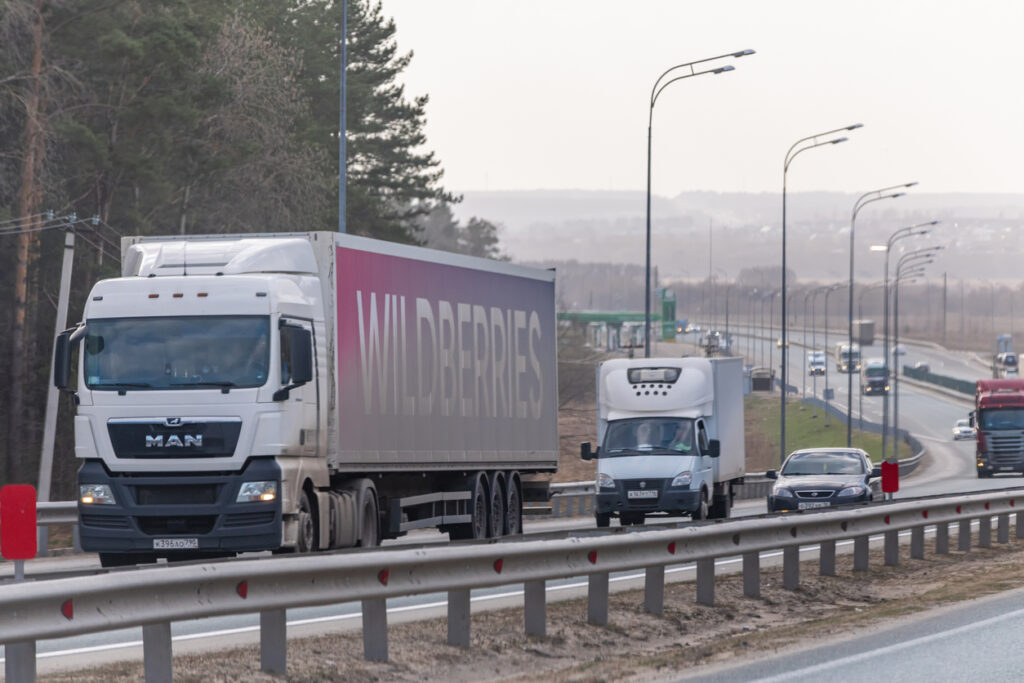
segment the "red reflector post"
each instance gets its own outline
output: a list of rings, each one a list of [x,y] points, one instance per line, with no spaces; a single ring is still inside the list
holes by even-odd
[[[0,489],[0,555],[9,560],[23,560],[35,558],[37,552],[36,490],[32,485],[7,485]]]
[[[899,467],[897,462],[893,462],[883,461],[881,465],[882,483],[882,491],[886,493],[894,493],[899,491]]]
[[[72,620],[74,615],[73,599],[67,599],[61,606],[61,610],[62,614],[67,620]]]

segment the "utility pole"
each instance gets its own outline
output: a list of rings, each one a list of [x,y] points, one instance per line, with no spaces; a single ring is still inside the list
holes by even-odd
[[[947,273],[943,272],[943,295],[942,299],[943,303],[942,308],[942,342],[943,346],[946,346],[948,302],[948,290]]]

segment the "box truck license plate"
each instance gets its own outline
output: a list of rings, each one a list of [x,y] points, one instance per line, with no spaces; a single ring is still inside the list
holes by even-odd
[[[799,502],[798,505],[798,509],[811,509],[829,507],[829,503],[825,502]]]
[[[628,498],[657,498],[658,494],[658,490],[628,490]]]
[[[169,539],[153,539],[153,548],[156,550],[174,550],[199,549],[198,538],[171,538]]]

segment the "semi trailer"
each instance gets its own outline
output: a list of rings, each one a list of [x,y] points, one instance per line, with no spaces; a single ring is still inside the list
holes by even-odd
[[[329,232],[123,238],[122,277],[98,281],[89,293],[81,323],[57,336],[54,383],[75,395],[75,455],[80,458],[78,511],[82,549],[98,552],[104,565],[228,555],[250,551],[301,552],[375,544],[417,528],[436,527],[456,538],[494,537],[521,532],[523,500],[545,497],[545,473],[556,471],[558,455],[554,272]]]

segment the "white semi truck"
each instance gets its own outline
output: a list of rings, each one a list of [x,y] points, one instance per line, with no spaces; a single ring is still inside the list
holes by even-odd
[[[299,552],[373,544],[416,528],[437,527],[456,538],[494,537],[521,531],[523,498],[544,497],[545,483],[523,475],[554,472],[558,455],[554,272],[328,232],[261,235],[124,238],[122,242],[123,277],[99,281],[90,292],[81,323],[59,335],[55,351],[55,383],[76,396],[75,453],[83,461],[78,475],[80,532],[83,549],[99,552],[103,565],[227,555],[247,551]]]
[[[597,459],[595,519],[599,527],[607,527],[614,515],[624,524],[642,524],[648,515],[690,516],[694,519],[729,517],[734,497],[733,487],[744,482],[745,458],[742,358],[727,358],[678,358],[616,359],[601,363],[597,375],[598,447],[593,450],[589,442],[581,444],[582,459]]]

